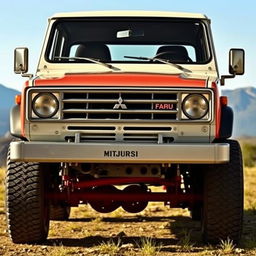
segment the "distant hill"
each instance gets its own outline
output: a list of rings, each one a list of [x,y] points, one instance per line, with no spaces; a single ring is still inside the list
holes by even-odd
[[[223,90],[222,93],[223,95],[228,96],[229,101],[229,105],[233,108],[234,112],[234,126],[233,135],[234,137],[251,136],[256,136],[256,88],[252,87],[248,87],[244,88],[240,88],[232,90]]]
[[[20,94],[20,92],[10,88],[8,88],[0,84],[0,136],[4,135],[9,129],[9,113],[11,108],[15,103],[15,95]]]

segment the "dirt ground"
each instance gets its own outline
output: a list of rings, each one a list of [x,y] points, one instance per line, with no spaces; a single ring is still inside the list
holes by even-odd
[[[256,168],[245,169],[245,201],[244,224],[243,236],[240,244],[234,248],[226,241],[221,245],[216,246],[204,245],[201,240],[200,228],[200,222],[192,221],[187,210],[177,209],[169,209],[160,203],[151,203],[148,208],[139,214],[128,214],[121,209],[109,214],[101,214],[97,213],[88,206],[82,206],[72,209],[70,220],[64,222],[56,221],[51,221],[48,239],[45,243],[36,245],[16,245],[11,242],[6,231],[4,204],[4,170],[0,168],[0,255],[49,255],[53,256],[76,255],[102,255],[135,256],[139,255],[146,256],[160,255],[162,256],[211,255],[215,256],[220,255],[256,255]]]

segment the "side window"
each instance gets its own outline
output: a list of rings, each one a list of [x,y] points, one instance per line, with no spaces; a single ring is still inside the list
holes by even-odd
[[[60,57],[64,55],[63,53],[64,53],[65,38],[64,36],[62,37],[61,38],[60,46],[59,55]]]
[[[67,57],[75,57],[76,52],[78,47],[80,46],[78,45],[72,45],[70,49],[69,56]]]
[[[66,39],[64,34],[65,33],[61,32],[57,27],[52,38],[52,43],[49,54],[49,58],[50,60],[54,60],[58,57],[62,57],[64,56]]]
[[[197,60],[196,59],[196,55],[195,48],[192,46],[188,46],[184,45],[184,46],[186,49],[188,53],[189,58],[193,61],[191,62],[196,62]]]
[[[54,34],[51,46],[49,57],[50,60],[54,60],[54,58],[56,55],[56,47],[59,35],[59,30],[56,29],[54,33]]]

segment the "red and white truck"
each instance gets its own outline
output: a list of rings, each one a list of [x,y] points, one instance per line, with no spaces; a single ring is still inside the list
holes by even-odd
[[[51,16],[35,76],[28,73],[28,48],[15,48],[15,72],[29,78],[11,112],[10,121],[11,133],[18,139],[10,144],[6,181],[7,193],[6,199],[8,228],[11,239],[16,243],[38,242],[47,238],[50,219],[68,219],[71,207],[87,203],[98,212],[107,213],[121,207],[128,212],[136,213],[145,209],[149,201],[161,201],[171,208],[188,208],[193,219],[201,220],[203,240],[214,243],[229,238],[238,243],[241,234],[243,211],[243,172],[241,152],[238,142],[228,139],[232,136],[233,114],[226,97],[220,95],[220,86],[227,79],[244,73],[244,50],[231,48],[229,55],[229,75],[219,76],[209,18],[201,14],[135,11],[108,11],[100,12],[62,13]],[[155,193],[150,190],[155,186],[166,188]]]

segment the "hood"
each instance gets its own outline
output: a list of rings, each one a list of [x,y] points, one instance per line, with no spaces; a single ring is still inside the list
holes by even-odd
[[[183,77],[180,75],[174,75],[152,74],[141,74],[135,73],[115,74],[112,73],[108,74],[67,74],[60,78],[56,78],[46,79],[38,78],[34,79],[33,84],[35,86],[90,86],[123,87],[180,87],[207,87],[207,79],[194,79]]]

